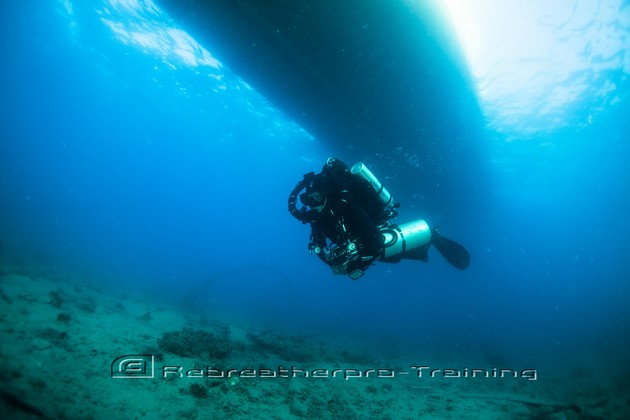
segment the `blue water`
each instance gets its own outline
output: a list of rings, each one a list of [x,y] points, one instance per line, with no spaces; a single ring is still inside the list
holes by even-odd
[[[588,127],[565,128],[525,141],[506,141],[489,129],[467,137],[476,153],[454,165],[425,162],[417,150],[406,150],[399,164],[429,167],[421,180],[379,171],[379,156],[316,139],[230,70],[229,63],[187,62],[184,55],[165,55],[146,41],[143,46],[115,33],[108,21],[131,26],[135,20],[106,2],[96,0],[72,4],[68,2],[2,3],[0,131],[0,241],[3,250],[37,258],[61,269],[86,273],[92,281],[123,289],[148,290],[176,301],[201,282],[214,279],[199,301],[207,301],[208,311],[236,323],[325,336],[356,343],[411,360],[436,352],[455,353],[465,365],[467,354],[498,353],[527,367],[561,369],[567,358],[582,354],[596,364],[622,361],[630,346],[630,224],[630,195],[627,81],[624,73],[614,76],[621,101],[601,111]],[[404,261],[395,265],[376,264],[357,282],[335,275],[306,249],[310,230],[293,219],[286,210],[287,195],[305,172],[319,171],[328,156],[337,156],[350,163],[367,160],[401,205],[400,223],[421,217],[467,247],[473,256],[470,268],[463,273],[451,267],[432,249],[429,263]],[[436,139],[435,146],[446,161],[456,150]],[[476,127],[483,124],[483,114],[456,116]],[[173,24],[165,14],[156,14],[157,23]],[[440,193],[440,183],[463,189]],[[433,116],[447,126],[454,115]]]

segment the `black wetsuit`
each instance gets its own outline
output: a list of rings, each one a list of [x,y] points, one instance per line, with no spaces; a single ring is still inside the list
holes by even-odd
[[[383,238],[378,226],[387,220],[382,208],[369,184],[365,181],[351,174],[347,165],[341,161],[336,159],[325,165],[321,173],[317,175],[311,184],[311,189],[321,191],[326,198],[325,205],[318,211],[313,213],[310,221],[312,230],[312,242],[321,249],[326,248],[328,241],[340,247],[352,240],[357,246],[359,257],[349,265],[348,270],[357,269],[365,270],[372,262],[380,256],[383,246]],[[323,253],[318,253],[319,257],[327,264],[334,265],[334,261],[329,261]]]
[[[389,220],[397,215],[398,203],[390,204],[391,198],[388,192],[382,196],[382,187],[370,184],[369,177],[359,169],[358,175],[354,175],[346,164],[337,159],[330,158],[319,174],[311,173],[305,174],[303,180],[299,182],[289,195],[288,209],[292,216],[304,223],[311,224],[311,240],[308,248],[317,254],[321,260],[332,268],[334,273],[347,275],[353,279],[359,278],[372,263],[377,260],[388,263],[396,263],[403,259],[428,261],[428,247],[433,244],[449,263],[461,270],[466,269],[470,262],[470,254],[463,246],[443,236],[434,227],[428,237],[423,231],[402,233],[398,225],[392,224]],[[425,243],[406,248],[408,239],[407,234],[414,235],[419,233]],[[390,247],[398,243],[403,248],[386,256],[385,247]],[[296,206],[298,195],[304,206],[300,208]],[[385,204],[383,197],[390,197]],[[426,227],[425,232],[428,227],[424,221],[420,220]],[[299,193],[305,189],[304,195]]]

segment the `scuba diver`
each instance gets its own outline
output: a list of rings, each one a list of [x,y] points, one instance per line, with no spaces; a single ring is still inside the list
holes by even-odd
[[[394,203],[391,194],[361,161],[350,168],[339,159],[329,157],[320,174],[307,173],[291,192],[288,201],[289,212],[298,220],[311,225],[311,234],[308,248],[310,253],[314,252],[321,260],[332,268],[334,274],[346,275],[355,280],[361,277],[374,261],[396,263],[403,259],[428,261],[428,248],[433,244],[450,264],[461,270],[467,269],[471,256],[464,247],[437,232],[437,226],[432,229],[421,219],[400,225],[391,222],[398,214],[396,209],[400,207],[399,203]],[[298,194],[303,207],[297,207]]]

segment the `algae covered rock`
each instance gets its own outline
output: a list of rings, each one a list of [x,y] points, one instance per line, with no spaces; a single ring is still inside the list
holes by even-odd
[[[164,351],[183,357],[207,357],[213,359],[224,359],[231,351],[231,342],[224,336],[217,336],[206,331],[193,329],[185,326],[182,330],[173,332],[165,332],[158,341],[159,347]]]

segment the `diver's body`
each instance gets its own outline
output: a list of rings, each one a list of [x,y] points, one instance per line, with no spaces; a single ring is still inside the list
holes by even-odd
[[[322,261],[331,266],[336,273],[361,275],[370,264],[379,257],[383,244],[383,238],[377,225],[385,220],[381,210],[370,195],[370,187],[368,183],[352,175],[348,166],[340,160],[331,158],[327,161],[320,174],[306,174],[300,184],[300,189],[306,189],[305,193],[300,195],[300,199],[304,205],[310,207],[307,212],[303,206],[302,213],[296,210],[291,213],[304,223],[311,223],[311,241],[308,248],[317,254]],[[331,245],[335,246],[335,255],[331,251]],[[298,195],[292,195],[294,201]]]
[[[311,225],[311,241],[308,249],[315,252],[321,260],[332,268],[334,273],[347,275],[353,279],[359,278],[374,261],[397,262],[403,259],[427,260],[427,252],[432,236],[439,239],[436,247],[444,256],[444,251],[452,255],[446,259],[460,269],[466,268],[469,261],[469,255],[465,249],[435,232],[430,231],[425,221],[419,220],[399,226],[389,221],[397,215],[396,209],[399,205],[392,202],[391,195],[364,165],[360,163],[350,168],[339,159],[329,158],[320,174],[308,173],[296,186],[289,197],[289,210],[296,219]],[[302,209],[297,209],[296,205],[298,194],[303,205]],[[450,246],[455,246],[457,250],[449,250]]]

